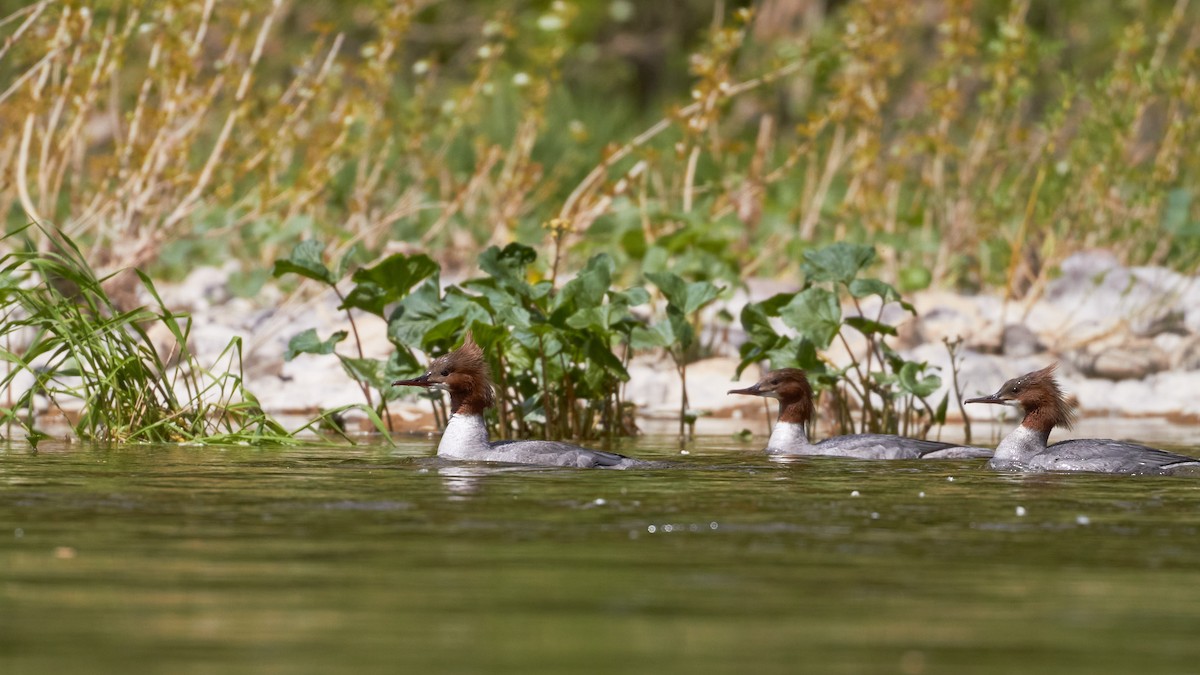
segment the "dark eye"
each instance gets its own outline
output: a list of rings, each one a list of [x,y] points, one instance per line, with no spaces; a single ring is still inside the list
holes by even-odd
[[[441,376],[445,377],[449,375],[449,370],[447,369],[443,369],[441,372]]]

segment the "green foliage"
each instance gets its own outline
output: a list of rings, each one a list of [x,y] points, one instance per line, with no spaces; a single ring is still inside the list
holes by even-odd
[[[289,361],[301,354],[336,355],[348,377],[357,383],[363,392],[366,404],[376,419],[384,419],[391,425],[391,417],[387,414],[387,401],[395,395],[391,393],[390,382],[397,378],[414,374],[420,368],[412,350],[390,333],[389,337],[395,349],[388,359],[366,358],[359,339],[357,322],[353,310],[359,310],[382,319],[387,306],[407,296],[414,286],[430,278],[436,287],[437,264],[425,255],[393,254],[371,267],[355,270],[350,279],[355,284],[348,294],[343,294],[338,286],[339,280],[345,276],[355,253],[353,249],[341,257],[332,270],[325,264],[322,243],[307,239],[296,245],[289,257],[275,261],[273,273],[276,278],[291,274],[316,281],[331,289],[341,301],[338,309],[345,311],[352,331],[335,331],[326,339],[321,339],[315,329],[309,329],[291,338],[284,358]],[[337,352],[336,346],[348,338],[352,332],[358,356],[350,356]]]
[[[629,310],[650,300],[644,288],[615,289],[613,259],[603,254],[592,257],[574,277],[556,289],[549,280],[530,281],[530,266],[538,259],[534,249],[518,244],[486,249],[479,258],[483,276],[442,290],[437,265],[424,255],[394,255],[370,268],[356,270],[351,277],[354,286],[344,297],[321,259],[321,246],[305,241],[287,259],[276,262],[276,275],[294,273],[326,284],[337,292],[354,327],[354,308],[388,321],[388,336],[395,350],[389,362],[344,356],[335,349],[348,335],[342,331],[322,340],[313,329],[297,335],[289,342],[288,359],[300,353],[337,355],[347,373],[368,391],[381,392],[381,412],[386,411],[386,399],[405,393],[389,389],[387,382],[419,371],[413,348],[433,357],[456,347],[468,329],[483,349],[496,379],[497,401],[494,423],[500,437],[592,438],[601,432],[623,434],[621,385],[629,379],[625,364],[640,325]],[[435,412],[444,420],[445,413],[435,392]]]
[[[782,294],[744,307],[740,318],[749,340],[742,345],[739,372],[754,362],[767,361],[771,368],[798,367],[809,371],[819,395],[832,397],[831,407],[836,413],[836,428],[839,433],[877,432],[924,436],[934,424],[944,424],[948,397],[933,408],[927,400],[941,385],[941,380],[925,363],[907,361],[887,345],[886,338],[897,335],[896,327],[882,321],[885,308],[892,303],[911,313],[915,311],[892,286],[878,279],[862,276],[876,256],[872,247],[839,243],[805,253],[802,268],[805,274],[805,287],[794,294]],[[842,369],[831,368],[819,355],[838,341],[852,355],[853,363]],[[846,330],[857,331],[865,340],[862,350],[852,351]],[[861,300],[876,297],[879,305],[873,318],[866,315]],[[776,317],[797,333],[791,336],[778,333],[770,321]],[[842,298],[848,299],[856,312],[848,316],[843,313]]]
[[[696,341],[700,310],[718,297],[722,289],[707,281],[688,282],[673,272],[646,272],[645,277],[656,285],[667,301],[666,321],[661,321],[648,328],[637,328],[631,337],[634,347],[652,346],[664,348],[672,359],[680,379],[681,396],[680,421],[680,435],[684,436],[685,426],[692,431],[699,412],[689,409],[687,386],[687,364]]]

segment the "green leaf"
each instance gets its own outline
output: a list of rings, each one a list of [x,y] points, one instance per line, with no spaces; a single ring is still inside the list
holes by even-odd
[[[895,327],[859,316],[845,317],[845,324],[851,326],[866,336],[879,334],[893,336],[897,336],[897,331]]]
[[[784,322],[811,340],[820,350],[828,347],[841,328],[841,309],[835,294],[821,287],[811,287],[799,293],[784,307],[780,311],[780,315]]]
[[[949,400],[949,394],[945,395],[943,397],[936,409],[933,421],[939,425],[945,425]]]
[[[930,395],[941,386],[941,378],[935,374],[930,374],[922,378],[920,377],[926,366],[915,362],[905,362],[899,372],[899,377],[898,381],[901,389],[922,398]]]
[[[288,258],[275,260],[272,275],[277,278],[289,273],[295,274],[333,286],[337,280],[323,262],[322,257],[324,245],[314,240],[306,240],[299,243]]]
[[[716,298],[720,293],[722,289],[707,281],[692,282],[688,284],[686,290],[685,302],[682,309],[683,313],[689,315],[695,312]]]
[[[556,306],[570,310],[592,308],[602,304],[611,284],[612,274],[615,265],[610,256],[602,253],[591,258],[583,270],[564,285],[555,302]]]
[[[639,306],[647,303],[650,299],[650,295],[645,288],[639,286],[635,286],[620,292],[613,293],[610,297],[610,302],[618,302],[628,307]]]
[[[415,285],[439,271],[438,264],[424,254],[409,256],[402,254],[394,254],[373,267],[360,269],[353,274],[352,279],[357,285],[352,289],[339,309],[358,308],[382,317],[385,306],[408,294]]]
[[[740,314],[740,321],[743,329],[752,341],[769,341],[780,337],[771,324],[770,318],[764,309],[762,303],[752,303],[744,306]]]
[[[604,340],[593,337],[587,340],[585,347],[585,352],[592,365],[597,365],[603,368],[606,372],[622,381],[628,381],[629,376],[621,361],[612,353],[611,349]]]
[[[525,268],[537,259],[537,253],[530,247],[515,243],[511,243],[503,249],[493,246],[484,251],[480,256],[480,268],[491,277],[506,285],[528,292],[529,285],[525,278]]]
[[[647,327],[638,327],[631,332],[630,345],[635,349],[645,349],[665,347],[676,342],[674,333],[670,321],[662,321]]]
[[[667,300],[669,304],[681,308],[687,303],[687,284],[681,277],[671,272],[646,272],[644,276],[655,285]]]
[[[336,345],[347,338],[348,334],[345,330],[334,332],[330,338],[324,341],[320,340],[315,329],[309,329],[290,338],[284,357],[286,361],[290,361],[300,354],[309,354],[320,355],[333,353]]]
[[[856,298],[862,298],[874,295],[880,297],[884,303],[894,302],[899,303],[901,307],[910,312],[915,314],[915,308],[909,303],[903,300],[897,290],[889,284],[877,279],[855,279],[848,286],[851,295]]]
[[[702,281],[687,283],[679,275],[669,272],[646,272],[645,277],[657,286],[667,300],[669,305],[674,307],[686,315],[691,314],[710,302],[718,296],[722,289],[707,281]]]
[[[840,242],[815,250],[804,251],[802,268],[809,282],[817,282],[828,281],[837,283],[848,284],[857,277],[858,273],[869,265],[875,258],[875,248],[868,246]]]

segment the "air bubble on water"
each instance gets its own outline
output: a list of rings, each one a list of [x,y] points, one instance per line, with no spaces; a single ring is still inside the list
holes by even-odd
[[[872,520],[876,520],[879,519],[879,513],[877,512],[871,512],[870,516]]]
[[[859,497],[860,495],[859,491],[857,490],[853,490],[849,493],[851,497]]]
[[[919,499],[920,498],[924,498],[925,497],[925,493],[924,491],[920,491],[918,494]]]
[[[956,479],[952,476],[948,476],[947,479],[948,482],[954,482],[955,480]]]
[[[652,534],[656,532],[657,530],[656,526],[654,525],[651,525],[647,526],[647,532]]]
[[[1018,517],[1022,517],[1026,515],[1027,512],[1024,506],[1018,506],[1015,508],[1015,512]]]
[[[1080,525],[1090,525],[1090,519],[1087,515],[1076,515],[1076,523]]]
[[[674,527],[670,524],[664,524],[662,529],[665,533],[669,533],[673,531]]]
[[[718,522],[717,521],[713,521],[709,523],[709,528],[712,530],[717,530],[719,526]]]
[[[603,506],[607,503],[605,499],[603,498],[597,498],[593,500],[593,504],[597,506]]]

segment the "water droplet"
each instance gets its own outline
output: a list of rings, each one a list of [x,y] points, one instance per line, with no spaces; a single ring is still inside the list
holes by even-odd
[[[850,494],[851,497],[859,497],[860,495],[859,491],[855,490],[852,490]]]
[[[649,525],[647,528],[647,532],[652,534],[656,532],[657,530],[656,526],[654,525]]]
[[[709,526],[711,530],[717,530],[719,526],[718,522],[714,521],[713,521],[709,523]]]
[[[925,493],[924,491],[920,491],[918,494],[919,499],[920,498],[924,498],[925,497]]]
[[[955,480],[956,479],[952,476],[948,476],[947,479],[948,482],[954,482]]]
[[[1082,525],[1090,525],[1090,518],[1085,515],[1077,515],[1075,520],[1077,524]]]
[[[593,500],[593,504],[597,506],[602,506],[606,504],[607,503],[605,499],[603,498],[597,498]]]
[[[1024,506],[1018,506],[1015,508],[1015,512],[1018,517],[1022,517],[1026,515],[1027,512]]]
[[[872,520],[877,520],[879,517],[879,513],[877,512],[871,512],[870,516]]]

